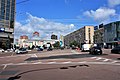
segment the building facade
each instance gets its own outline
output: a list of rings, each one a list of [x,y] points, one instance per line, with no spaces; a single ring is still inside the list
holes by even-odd
[[[104,39],[103,41],[104,37],[104,27],[99,27],[98,25],[98,27],[94,29],[94,43],[97,44],[99,44],[97,45],[103,47],[104,43]],[[95,27],[96,27],[96,26],[95,25]]]
[[[77,30],[65,36],[64,37],[64,45],[66,46],[70,46],[70,43],[74,41],[76,41],[79,45],[80,48],[82,45],[82,44],[87,43],[92,44],[93,42],[94,31],[94,27],[92,26],[84,26],[84,27]]]
[[[16,0],[0,0],[0,47],[3,48],[10,48],[10,46],[13,42],[14,40],[14,35],[13,32],[14,34],[14,29],[15,15],[15,10]],[[7,44],[8,44],[10,45],[6,45]]]
[[[111,47],[116,46],[116,43],[120,41],[120,21],[115,21],[117,22],[114,22],[104,25],[104,44],[109,48],[113,48]]]

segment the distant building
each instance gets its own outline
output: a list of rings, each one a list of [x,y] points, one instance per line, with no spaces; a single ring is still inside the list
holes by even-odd
[[[24,35],[22,36],[20,36],[19,42],[19,46],[22,47],[27,47],[28,46],[27,42],[28,40],[28,36]]]
[[[80,48],[82,45],[82,44],[87,43],[92,44],[93,42],[94,31],[94,27],[92,26],[84,26],[84,27],[77,30],[65,36],[64,37],[64,45],[66,46],[70,46],[70,43],[74,41],[76,41],[79,45]]]
[[[60,40],[59,38],[60,44],[60,46],[63,47],[64,45],[64,36],[62,35],[60,35]]]
[[[94,26],[94,30],[98,30],[99,27],[98,26]]]
[[[6,43],[7,45],[9,42],[10,46],[13,42],[14,40],[14,36],[13,32],[14,34],[14,29],[15,15],[15,10],[16,0],[0,0],[0,47],[2,48],[6,48]],[[7,47],[7,48],[11,48],[9,47],[11,46]]]
[[[114,22],[104,25],[104,44],[109,48],[113,48],[111,47],[118,45],[116,44],[120,42],[120,21],[115,21],[117,22]]]
[[[23,47],[27,48],[30,47],[31,49],[33,45],[34,47],[41,46],[46,46],[46,48],[48,43],[52,45],[56,42],[60,40],[51,40],[53,39],[48,40],[36,39],[38,40],[34,39],[29,39],[28,36],[24,35],[19,37],[21,38],[20,39],[16,39],[15,43],[16,41],[16,46],[19,47]]]
[[[98,28],[98,29],[94,31],[94,43],[99,45],[99,46],[103,47],[104,41],[103,43],[104,35],[104,28],[102,27],[103,28]]]

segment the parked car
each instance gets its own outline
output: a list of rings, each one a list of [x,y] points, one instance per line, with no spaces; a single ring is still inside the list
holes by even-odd
[[[15,51],[17,55],[18,54],[28,53],[28,52],[26,48],[21,48]]]
[[[95,46],[94,46],[90,48],[89,53],[90,54],[102,54],[102,50],[101,47]]]
[[[89,51],[90,49],[91,44],[83,44],[82,46],[82,50],[80,51]]]
[[[61,50],[64,50],[64,47],[60,47]]]
[[[13,49],[6,49],[8,50],[3,51],[7,53],[8,52],[13,52]]]
[[[38,48],[37,51],[43,51],[43,48]]]
[[[4,52],[4,49],[0,48],[0,52]]]
[[[111,51],[111,53],[119,53],[120,55],[120,46],[116,46],[118,47],[114,47]]]
[[[48,47],[47,50],[48,51],[52,51],[53,50],[52,47]]]

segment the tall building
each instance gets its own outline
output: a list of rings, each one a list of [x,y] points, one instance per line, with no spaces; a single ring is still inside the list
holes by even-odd
[[[3,48],[7,48],[5,47],[9,48],[10,48],[10,47],[14,40],[14,36],[13,32],[14,34],[14,29],[15,15],[15,10],[16,0],[0,0],[0,47]]]
[[[104,27],[103,23],[98,26],[95,26],[94,29],[94,43],[101,47],[103,47],[104,41],[103,43],[104,33]]]
[[[78,44],[80,48],[82,45],[82,44],[87,43],[92,44],[93,42],[94,31],[94,27],[92,26],[84,26],[84,27],[77,30],[65,36],[64,37],[64,45],[66,46],[70,46],[70,42],[71,43],[74,41],[76,41]]]
[[[111,47],[116,46],[116,43],[120,42],[120,21],[115,21],[117,22],[114,22],[104,25],[104,43],[107,47],[108,48],[113,48]]]

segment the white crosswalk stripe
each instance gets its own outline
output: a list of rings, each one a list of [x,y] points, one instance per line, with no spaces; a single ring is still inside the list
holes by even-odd
[[[115,63],[120,62],[120,61],[118,61],[110,59],[99,57],[91,57],[91,59],[93,59],[97,61],[104,62],[108,62]]]

